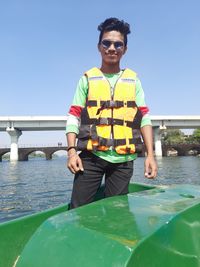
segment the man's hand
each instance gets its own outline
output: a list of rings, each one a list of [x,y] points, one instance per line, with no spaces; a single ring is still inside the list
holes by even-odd
[[[147,156],[146,160],[145,158],[144,170],[144,174],[146,178],[150,179],[154,179],[157,175],[157,164],[155,160],[154,156]]]
[[[152,126],[150,125],[146,125],[141,128],[141,131],[146,148],[147,152],[147,156],[145,160],[144,170],[144,174],[146,178],[153,179],[156,177],[157,173],[157,164],[154,157],[153,148],[153,133]]]
[[[69,155],[68,159],[67,164],[68,169],[74,174],[80,171],[84,171],[83,167],[82,162],[78,154],[76,153]]]
[[[67,135],[67,139],[68,147],[67,151],[68,153],[68,157],[67,166],[70,171],[74,174],[80,171],[84,171],[82,161],[78,154],[77,153],[75,146],[76,142],[76,133],[72,132],[69,132]]]

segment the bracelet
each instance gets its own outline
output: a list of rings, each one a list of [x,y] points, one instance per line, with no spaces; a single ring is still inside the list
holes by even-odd
[[[76,151],[76,146],[71,146],[67,148],[67,152],[72,149],[75,149]]]

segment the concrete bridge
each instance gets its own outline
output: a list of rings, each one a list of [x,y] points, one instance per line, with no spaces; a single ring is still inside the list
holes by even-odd
[[[66,151],[68,147],[64,146],[59,146],[55,147],[32,147],[22,148],[18,148],[18,160],[21,161],[27,161],[30,154],[34,152],[43,152],[45,155],[46,160],[51,160],[54,153],[58,151]],[[197,151],[197,154],[200,154],[200,144],[180,144],[168,145],[162,144],[162,150],[163,156],[168,156],[168,151],[176,150],[178,156],[188,156],[190,151],[193,150],[193,151]],[[0,148],[0,161],[2,161],[2,158],[6,153],[10,152],[10,148]],[[145,156],[145,148],[144,146],[142,152],[137,156]]]
[[[19,148],[18,153],[19,157],[19,161],[23,161],[28,160],[28,156],[32,153],[35,152],[39,152],[39,151],[44,153],[46,158],[46,160],[48,160],[52,159],[53,152],[54,153],[58,151],[65,150],[65,152],[67,148],[66,146],[64,147],[58,146],[60,147],[35,147],[23,148]]]
[[[62,130],[64,134],[66,124],[67,116],[21,116],[19,117],[0,117],[0,131],[6,131],[10,136],[11,141],[10,152],[10,160],[15,161],[19,159],[18,149],[18,138],[22,135],[23,131],[49,131]],[[162,145],[161,140],[163,131],[166,129],[191,129],[200,128],[200,115],[196,116],[151,116],[154,133],[154,137],[155,155],[158,156],[162,156]]]
[[[60,151],[67,150],[67,147],[65,146],[59,146],[55,147],[32,147],[22,148],[18,148],[18,160],[21,161],[27,161],[30,154],[34,152],[43,152],[45,155],[46,160],[51,160],[52,158],[52,156],[55,152]],[[0,148],[0,161],[2,161],[2,156],[9,152],[10,152],[10,148]]]

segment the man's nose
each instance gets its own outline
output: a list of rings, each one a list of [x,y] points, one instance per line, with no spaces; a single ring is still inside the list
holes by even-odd
[[[109,45],[109,50],[115,50],[115,48],[114,43],[111,43],[110,47]]]

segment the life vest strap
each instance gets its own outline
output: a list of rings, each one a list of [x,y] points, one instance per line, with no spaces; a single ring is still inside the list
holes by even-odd
[[[84,139],[86,140],[79,141],[77,145],[78,149],[81,150],[85,150],[87,146],[88,140],[89,139]],[[141,152],[143,148],[143,145],[141,141],[142,140],[138,140],[136,144],[135,145],[136,152]],[[110,140],[111,141],[106,141],[106,142],[103,140],[102,139],[105,139],[103,138],[102,137],[101,141],[101,144],[105,144],[106,143],[111,145],[112,146],[113,146],[113,142]],[[117,140],[117,142],[115,142],[119,145],[125,145],[125,139],[121,140]],[[94,151],[98,151],[98,146],[96,146],[94,145],[92,150]],[[128,149],[130,148],[127,147],[127,153],[129,153],[131,152],[128,152]],[[133,142],[132,140],[130,144]]]
[[[111,118],[100,118],[96,120],[96,124],[99,125],[122,125],[124,124],[123,120]]]
[[[113,108],[128,107],[132,107],[132,108],[136,107],[136,105],[135,101],[123,101],[115,100],[117,101],[110,100],[102,101],[101,99],[100,103],[101,107],[100,110],[107,108]],[[97,107],[97,101],[95,100],[87,100],[86,105],[92,107]]]
[[[131,122],[132,121],[125,121],[120,119],[110,118],[99,118],[95,119],[88,119],[88,124],[103,125],[122,125],[120,126],[126,125],[128,127],[137,129],[140,128],[135,120]]]
[[[109,147],[113,146],[114,147],[126,145],[126,139],[108,139],[101,137],[99,137],[98,140],[99,146],[105,146]],[[141,144],[141,138],[139,137],[137,138],[133,138],[129,139],[129,144]]]

